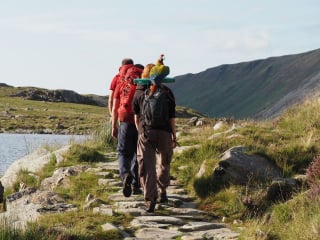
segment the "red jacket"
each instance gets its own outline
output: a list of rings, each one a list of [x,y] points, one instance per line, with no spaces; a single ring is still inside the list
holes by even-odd
[[[123,122],[127,122],[134,123],[134,115],[132,107],[132,102],[134,94],[135,94],[136,86],[137,85],[133,84],[133,79],[141,77],[142,69],[138,68],[139,67],[132,66],[132,67],[128,69],[124,79],[124,81],[122,81],[118,82],[114,95],[114,98],[118,98],[120,103],[118,109],[118,120]]]

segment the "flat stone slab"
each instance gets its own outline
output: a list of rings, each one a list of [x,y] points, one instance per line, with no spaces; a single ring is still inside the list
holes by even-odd
[[[193,208],[181,208],[167,207],[166,209],[170,211],[171,214],[178,215],[186,214],[189,215],[206,215],[207,213],[203,211]]]
[[[198,240],[205,239],[224,240],[237,240],[240,235],[240,233],[235,232],[227,228],[220,228],[218,229],[209,230],[203,231],[199,231],[191,232],[181,237],[181,240]]]
[[[184,225],[179,228],[180,231],[185,231],[189,232],[194,231],[201,231],[215,229],[219,228],[223,228],[226,226],[223,224],[208,222],[188,222],[188,223]]]
[[[113,179],[109,179],[102,178],[98,179],[98,185],[101,186],[115,186],[119,187],[123,185],[122,184],[121,181],[120,181]]]
[[[175,199],[177,199],[184,202],[190,202],[194,200],[194,198],[186,194],[183,195],[179,194],[168,194],[168,198]]]
[[[102,204],[98,207],[93,208],[93,213],[98,213],[104,215],[113,216],[113,214],[112,205],[108,205]]]
[[[141,208],[145,207],[145,205],[143,201],[125,201],[121,202],[116,202],[114,205],[115,207],[120,209],[121,208],[125,209],[128,208]]]
[[[135,208],[119,208],[115,210],[116,212],[124,214],[130,214],[132,216],[141,216],[146,215],[146,213],[145,209],[141,208],[137,208],[133,207]]]
[[[168,195],[171,194],[177,194],[182,195],[183,193],[183,195],[187,194],[187,191],[185,189],[179,188],[172,188],[168,187],[167,190],[166,189]]]
[[[116,193],[108,197],[108,199],[114,201],[119,202],[136,201],[144,201],[144,199],[143,195],[132,195],[129,197],[124,197],[122,193],[122,192],[120,193]]]
[[[138,229],[140,230],[136,231],[135,236],[141,239],[174,239],[181,235],[181,232],[175,230],[171,230],[156,228],[146,228],[142,229]]]
[[[106,223],[102,225],[101,224],[102,230],[103,231],[118,230],[116,231],[120,230],[114,225],[110,223]]]
[[[154,223],[161,224],[178,225],[183,225],[184,223],[184,221],[179,218],[168,216],[159,216],[155,215],[153,216],[142,216],[136,217],[133,221],[132,219],[131,225],[135,226],[142,225],[147,225],[152,222]]]

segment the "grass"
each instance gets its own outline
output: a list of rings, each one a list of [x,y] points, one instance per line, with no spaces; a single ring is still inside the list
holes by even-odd
[[[192,127],[187,124],[187,118],[177,118],[178,140],[182,146],[198,145],[174,156],[171,166],[172,175],[178,179],[195,198],[201,209],[205,210],[218,217],[226,217],[230,227],[241,227],[241,239],[317,239],[320,232],[320,201],[308,198],[303,187],[288,201],[266,201],[264,197],[268,184],[260,184],[249,180],[246,186],[234,185],[224,185],[213,181],[212,174],[223,152],[234,146],[246,146],[249,154],[258,154],[266,157],[275,163],[282,171],[283,177],[293,177],[298,174],[303,174],[315,156],[320,154],[319,144],[320,140],[320,122],[318,115],[320,108],[320,103],[316,100],[309,100],[288,110],[278,118],[271,121],[257,122],[249,120],[230,121],[222,129],[214,130],[211,126],[218,120],[214,119],[207,120],[211,124],[201,127]],[[109,233],[114,238],[108,238],[108,234],[101,232],[100,226],[107,221],[126,226],[131,218],[125,215],[119,215],[111,217],[101,217],[85,211],[47,215],[37,223],[29,226],[27,230],[35,233],[34,239],[41,239],[41,233],[45,233],[48,240],[52,236],[61,236],[65,234],[76,239],[118,239],[118,233]],[[106,152],[115,151],[116,142],[110,137],[110,125],[105,117],[98,125],[93,124],[89,139],[81,144],[74,144],[65,157],[64,161],[57,165],[53,155],[50,162],[38,176],[33,176],[25,171],[21,171],[19,181],[25,181],[36,186],[40,180],[51,175],[57,167],[85,164],[93,167],[96,162],[114,160],[106,158]],[[70,178],[70,187],[56,189],[66,200],[77,205],[80,210],[87,194],[91,193],[103,199],[109,194],[108,190],[98,186],[96,176],[88,172]],[[250,212],[243,202],[244,198],[250,198],[258,205],[257,214]],[[15,230],[3,224],[0,230],[3,234],[7,231],[15,233]],[[238,225],[230,224],[235,220],[242,219]],[[239,127],[230,131],[233,122]],[[201,176],[197,175],[200,169],[205,169]],[[67,105],[62,104],[61,110]],[[21,239],[28,239],[25,235]]]
[[[68,103],[59,103],[25,100],[18,98],[4,96],[0,98],[0,112],[2,112],[0,119],[1,127],[0,132],[15,132],[17,131],[22,132],[24,131],[29,132],[42,133],[46,132],[53,133],[84,134],[91,134],[93,129],[98,129],[103,121],[109,117],[107,107],[101,107],[89,105]],[[8,88],[0,88],[0,96],[4,95],[3,91]]]
[[[85,240],[98,240],[102,239],[109,240],[114,240],[123,239],[119,232],[115,230],[103,231],[100,226],[106,223],[113,223],[114,225],[125,224],[122,216],[110,217],[91,213],[93,212],[78,211],[80,212],[69,212],[62,214],[53,214],[41,216],[37,223],[29,223],[24,232],[16,228],[15,228],[4,219],[0,220],[0,240],[53,240],[62,239]]]
[[[265,194],[268,184],[262,185],[255,182],[248,182],[246,186],[225,186],[213,181],[212,174],[214,168],[217,164],[221,154],[228,148],[241,145],[248,147],[248,154],[259,154],[273,161],[282,171],[283,177],[293,177],[300,174],[304,174],[315,156],[319,155],[320,127],[318,116],[320,104],[317,99],[307,101],[290,109],[278,118],[272,121],[259,122],[251,121],[237,121],[241,127],[232,131],[225,131],[230,127],[215,131],[209,127],[198,128],[196,132],[189,128],[184,128],[179,140],[182,145],[200,144],[200,148],[193,148],[175,156],[172,166],[172,174],[180,180],[197,199],[201,208],[221,218],[226,216],[230,223],[237,219],[242,219],[244,230],[241,239],[318,239],[320,226],[319,221],[320,212],[319,202],[310,199],[304,194],[305,188],[301,188],[288,202],[271,202],[265,200]],[[259,204],[256,214],[249,212],[242,202],[247,197],[252,198],[254,202]],[[206,171],[201,177],[197,177],[198,172],[204,163]],[[233,134],[237,134],[237,137],[229,138]]]

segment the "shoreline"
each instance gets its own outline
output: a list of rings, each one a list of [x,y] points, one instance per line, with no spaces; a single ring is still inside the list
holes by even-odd
[[[14,161],[8,168],[5,172],[3,176],[1,176],[0,180],[5,189],[12,187],[15,181],[20,170],[26,170],[33,173],[40,171],[50,160],[53,153],[56,157],[57,164],[63,159],[63,155],[68,151],[71,145],[69,144],[53,151],[50,151],[42,147],[36,149],[29,154],[21,158]]]

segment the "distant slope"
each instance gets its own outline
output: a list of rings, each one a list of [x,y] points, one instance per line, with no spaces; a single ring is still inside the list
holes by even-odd
[[[0,83],[0,88],[10,88],[10,91],[0,91],[0,97],[5,96],[16,97],[20,97],[27,100],[43,101],[50,102],[64,102],[82,104],[94,105],[104,107],[107,105],[107,96],[101,96],[92,94],[90,95],[83,95],[78,93],[71,90],[66,90],[62,89],[52,90],[42,88],[32,87],[16,87],[10,86],[4,83]]]
[[[293,104],[302,100],[305,96],[310,94],[320,88],[320,49],[304,53],[277,57],[273,57],[266,59],[227,65],[222,65],[217,67],[211,68],[197,74],[188,74],[175,77],[176,82],[169,85],[173,90],[176,97],[177,104],[183,106],[190,107],[211,117],[259,118],[268,118],[273,117],[279,114],[285,109]]]

